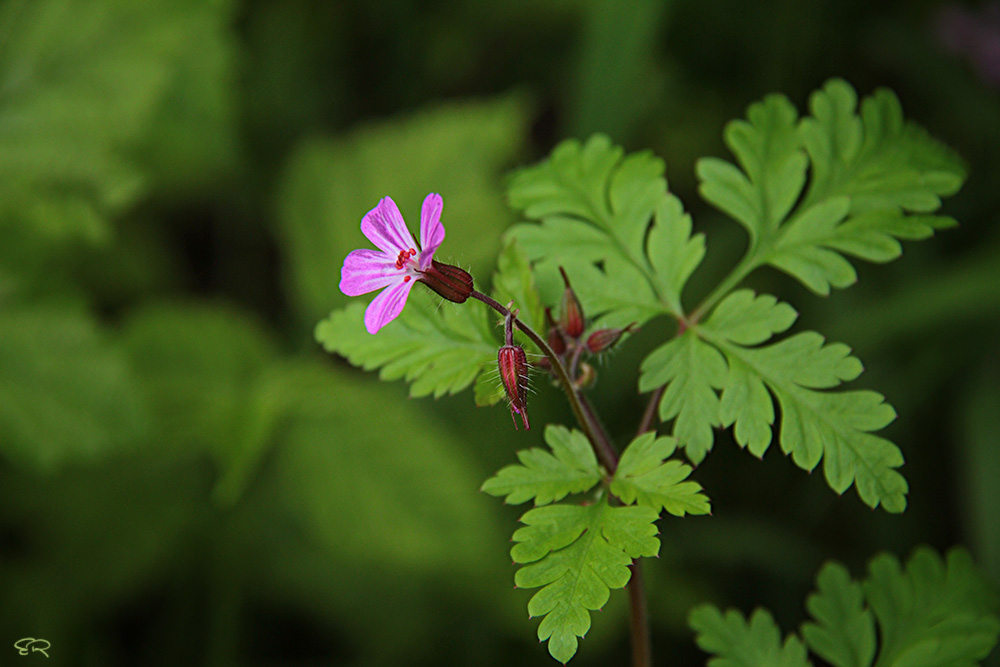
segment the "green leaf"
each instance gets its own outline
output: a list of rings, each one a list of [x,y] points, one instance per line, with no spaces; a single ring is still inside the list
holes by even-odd
[[[925,547],[915,550],[903,571],[897,558],[883,553],[869,563],[869,577],[861,583],[853,582],[844,566],[834,563],[825,564],[817,577],[818,591],[808,597],[807,607],[814,620],[802,624],[802,634],[810,650],[834,667],[872,667],[933,667],[972,667],[988,655],[1000,636],[1000,598],[994,585],[976,570],[967,551],[958,548],[949,552],[945,561],[935,552]],[[741,613],[732,609],[724,615],[710,604],[692,610],[689,623],[698,634],[696,640],[702,649],[717,656],[707,662],[712,667],[770,665],[807,665],[805,649],[797,636],[791,634],[781,648],[779,631],[770,613],[758,608],[748,624]],[[875,621],[879,626],[879,640],[876,648]]]
[[[508,234],[518,240],[536,266],[543,294],[558,295],[558,266],[564,266],[589,316],[601,316],[603,326],[622,326],[632,321],[641,323],[661,313],[681,314],[680,295],[683,285],[704,254],[704,243],[700,235],[692,237],[690,219],[682,212],[679,202],[667,193],[663,162],[647,152],[626,155],[604,135],[594,135],[584,144],[571,140],[559,144],[545,162],[517,171],[509,185],[510,203],[541,224],[525,223],[514,226]]]
[[[731,293],[717,305],[702,328],[716,332],[727,340],[745,346],[754,345],[767,341],[776,333],[780,333],[791,327],[797,317],[796,311],[788,304],[781,302],[771,295],[755,295],[752,290],[742,289]]]
[[[828,294],[830,286],[843,288],[855,281],[854,271],[839,252],[870,261],[884,262],[898,257],[902,251],[897,239],[922,239],[931,236],[934,230],[954,225],[954,220],[926,215],[940,208],[942,198],[957,191],[966,177],[959,157],[915,125],[904,121],[899,101],[892,92],[883,88],[861,102],[860,114],[856,112],[857,95],[848,83],[834,78],[813,94],[810,101],[812,116],[801,120],[802,141],[811,158],[812,180],[798,219],[791,221],[767,258],[767,262],[797,278],[817,294]]]
[[[149,122],[150,131],[145,132],[139,154],[143,166],[160,188],[173,193],[179,190],[204,192],[235,171],[239,165],[241,133],[246,130],[238,103],[245,102],[245,72],[239,59],[245,53],[246,43],[236,40],[232,30],[238,5],[230,0],[206,2],[199,0],[182,0],[166,3],[170,11],[159,18],[175,33],[184,37],[176,41],[162,95]]]
[[[780,436],[781,449],[801,468],[811,471],[823,459],[826,481],[835,492],[842,493],[854,483],[863,502],[874,508],[880,504],[889,512],[902,512],[906,504],[907,482],[896,470],[903,462],[902,454],[894,444],[871,433],[884,427],[895,418],[895,412],[880,394],[866,390],[844,391],[816,391],[835,387],[860,375],[863,366],[844,344],[829,344],[816,332],[803,332],[764,347],[747,348],[727,340],[725,332],[713,330],[708,322],[701,332],[722,350],[729,368],[720,408],[722,425],[735,424],[736,441],[757,456],[762,456],[770,444],[774,412],[772,400],[780,407],[782,416]]]
[[[553,453],[536,448],[520,451],[516,454],[522,463],[506,466],[483,484],[482,490],[494,496],[506,496],[505,503],[518,504],[534,499],[534,505],[546,505],[559,500],[569,494],[587,492],[601,480],[602,473],[592,448],[585,435],[577,430],[572,431],[560,426],[548,425],[543,436]]]
[[[314,544],[323,547],[329,567],[349,569],[375,589],[393,580],[409,586],[412,580],[427,581],[426,576],[468,587],[502,574],[503,566],[493,569],[492,546],[502,541],[502,533],[485,497],[474,492],[480,475],[467,438],[452,433],[416,401],[399,401],[391,387],[327,365],[289,364],[284,370],[283,381],[291,398],[282,434],[282,445],[274,453],[273,470],[281,497]],[[350,582],[337,583],[356,594],[361,594]]]
[[[0,306],[0,451],[10,460],[44,471],[72,463],[90,461],[137,444],[149,426],[146,406],[139,395],[137,379],[122,351],[88,314],[80,309],[52,304],[10,305]]]
[[[494,274],[492,285],[494,298],[503,305],[513,302],[513,307],[519,311],[518,318],[524,321],[536,331],[545,333],[544,310],[536,287],[531,265],[526,255],[514,239],[508,239],[500,253],[497,260],[497,270]]]
[[[705,241],[704,234],[692,234],[692,221],[690,215],[684,212],[680,200],[669,194],[659,205],[655,214],[655,223],[650,230],[648,239],[647,250],[655,279],[659,286],[659,292],[664,299],[670,312],[675,313],[682,313],[681,294],[684,286],[705,255]]]
[[[148,304],[132,312],[123,326],[123,344],[142,386],[157,427],[157,445],[165,453],[209,452],[222,470],[214,490],[214,500],[227,504],[237,502],[274,440],[277,424],[287,413],[294,395],[283,366],[278,363],[276,347],[256,321],[245,313],[216,304],[212,306],[161,303]]]
[[[725,129],[724,138],[727,145],[736,157],[743,171],[728,163],[714,158],[703,158],[695,167],[700,180],[699,191],[704,199],[731,216],[744,226],[754,242],[768,240],[794,205],[805,182],[808,162],[804,153],[796,130],[797,112],[784,95],[770,95],[761,102],[750,105],[746,120],[731,121]]]
[[[876,663],[878,667],[893,665],[950,666],[962,667],[975,665],[989,654],[1000,635],[996,589],[974,567],[968,552],[960,549],[950,550],[944,563],[939,555],[927,548],[919,548],[912,554],[904,571],[895,557],[883,554],[870,563],[868,579],[862,584],[881,631],[881,645]]]
[[[676,440],[670,437],[656,437],[655,432],[647,432],[635,438],[623,452],[610,487],[611,492],[627,504],[637,503],[641,506],[651,507],[659,513],[662,509],[675,516],[709,514],[710,510],[709,500],[702,492],[702,487],[694,481],[685,481],[692,471],[690,467],[675,460],[666,460],[675,450]]]
[[[609,590],[625,587],[630,577],[629,566],[634,558],[657,555],[660,545],[654,523],[659,513],[648,506],[611,507],[605,498],[589,506],[567,505],[551,505],[530,510],[520,520],[526,525],[514,532],[513,539],[517,544],[511,549],[511,557],[516,563],[525,564],[515,575],[516,586],[524,588],[542,588],[529,600],[528,611],[531,616],[545,616],[538,628],[539,641],[548,640],[549,653],[560,662],[567,663],[577,651],[578,641],[590,628],[590,611],[602,608],[609,598]]]
[[[927,213],[937,209],[941,204],[940,197],[955,194],[965,178],[964,168],[958,156],[913,123],[905,121],[898,98],[889,89],[880,89],[862,101],[859,115],[856,110],[857,94],[844,80],[832,79],[812,95],[810,101],[811,116],[801,122],[801,134],[812,163],[813,176],[805,204],[840,195],[850,197],[852,212],[875,210],[902,210]]]
[[[459,265],[481,278],[494,263],[497,241],[511,220],[498,187],[501,172],[520,151],[529,112],[525,99],[514,94],[482,102],[440,105],[415,114],[365,126],[336,139],[314,139],[304,142],[292,157],[279,192],[279,239],[287,262],[290,291],[301,320],[314,323],[335,307],[349,303],[338,287],[343,259],[352,249],[372,246],[359,230],[362,218],[385,195],[393,197],[414,235],[418,233],[421,202],[429,192],[441,193],[444,203],[442,218],[448,236],[436,255],[437,260]]]
[[[746,228],[751,241],[744,267],[748,271],[766,263],[791,275],[817,294],[827,295],[832,287],[843,288],[856,282],[856,272],[844,254],[877,263],[892,260],[901,254],[900,239],[922,239],[955,224],[950,218],[930,215],[941,206],[941,197],[956,193],[966,176],[960,158],[916,126],[904,121],[898,99],[888,90],[879,90],[862,102],[858,113],[856,92],[846,82],[833,78],[811,97],[811,115],[797,122],[797,113],[785,97],[772,95],[748,108],[747,120],[729,123],[724,136],[740,167],[711,157],[697,163],[701,195]],[[804,197],[807,170],[811,179]]]
[[[812,651],[836,667],[869,667],[874,659],[876,648],[874,617],[864,602],[864,592],[860,584],[852,582],[846,568],[837,563],[827,563],[817,577],[818,592],[809,596],[805,605],[816,622],[806,622],[801,629],[802,635]]]
[[[712,427],[720,425],[720,403],[716,390],[724,387],[727,378],[726,362],[716,348],[700,339],[693,328],[683,334],[662,345],[649,354],[642,363],[639,387],[641,392],[651,391],[665,384],[666,388],[659,404],[659,417],[665,421],[676,417],[673,433],[691,461],[698,465],[712,447],[713,439]]]
[[[316,326],[316,339],[328,351],[343,355],[353,364],[368,370],[380,368],[379,377],[384,380],[404,379],[411,383],[410,394],[415,397],[432,394],[436,397],[456,393],[471,385],[481,373],[490,372],[495,368],[498,343],[487,321],[486,309],[477,303],[455,304],[444,301],[419,285],[411,292],[401,316],[374,335],[368,334],[363,325],[364,303],[356,303],[333,313]]]
[[[482,407],[491,406],[506,398],[505,390],[499,377],[499,371],[494,372],[491,366],[488,370],[484,369],[477,377],[474,384],[474,399],[476,407]]]
[[[717,655],[706,663],[710,667],[804,667],[810,665],[805,647],[796,636],[790,634],[783,644],[779,630],[772,616],[767,610],[757,608],[748,622],[740,611],[730,609],[724,615],[713,605],[702,605],[692,610],[689,617],[689,624],[696,633],[696,642],[702,650]]]
[[[136,3],[125,0],[13,0],[0,6],[0,85],[5,92],[0,121],[0,224],[27,227],[50,239],[80,238],[94,242],[106,240],[111,233],[108,218],[136,201],[146,187],[146,175],[135,157],[145,142],[156,144],[151,131],[165,129],[156,116],[177,92],[178,71],[187,66],[190,73],[192,55],[204,62],[206,52],[221,48],[219,32],[208,39],[192,40],[192,24],[203,23],[209,13],[219,16],[218,27],[225,26],[225,3],[212,3],[209,8],[164,0]],[[173,129],[180,114],[175,109],[167,129]],[[187,86],[191,76],[182,79]],[[221,89],[213,76],[212,84]]]

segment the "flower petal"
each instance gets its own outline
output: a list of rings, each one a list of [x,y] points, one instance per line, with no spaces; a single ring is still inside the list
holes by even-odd
[[[398,316],[403,308],[409,293],[416,281],[410,280],[408,281],[401,281],[390,285],[375,297],[366,310],[364,319],[366,328],[370,334],[374,334]]]
[[[348,254],[344,261],[339,288],[346,296],[358,296],[385,287],[390,284],[402,280],[402,276],[408,272],[404,269],[397,269],[394,262],[388,259],[383,252],[367,249],[358,249]]]
[[[407,228],[398,208],[392,199],[386,196],[370,211],[364,217],[361,224],[361,229],[365,236],[380,249],[395,258],[400,251],[404,251],[415,247],[413,237]]]
[[[420,228],[421,242],[421,251],[418,262],[420,269],[424,270],[429,267],[434,253],[444,240],[445,236],[444,226],[440,221],[443,205],[442,197],[436,193],[430,193],[424,200],[421,211],[421,224]]]

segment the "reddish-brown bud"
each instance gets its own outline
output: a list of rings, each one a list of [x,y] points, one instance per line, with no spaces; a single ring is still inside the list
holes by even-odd
[[[587,349],[594,354],[602,352],[614,346],[624,334],[632,331],[636,324],[633,322],[624,328],[608,329],[602,329],[594,331],[588,338],[586,342]]]
[[[555,354],[562,355],[566,350],[566,344],[565,339],[561,331],[553,319],[550,307],[545,307],[545,321],[547,329],[546,341]]]
[[[512,419],[516,429],[518,428],[515,414],[519,414],[523,425],[526,430],[530,429],[526,408],[528,370],[525,352],[519,345],[508,345],[501,346],[498,353],[498,363],[499,373],[505,389],[510,407]]]
[[[465,302],[473,290],[473,278],[469,273],[458,267],[432,260],[431,266],[421,272],[418,281],[422,282],[435,292],[447,300],[457,303]]]
[[[583,309],[571,286],[568,278],[563,268],[559,267],[560,272],[563,278],[565,284],[565,288],[562,299],[560,325],[563,332],[571,338],[576,339],[584,332],[585,324]]]

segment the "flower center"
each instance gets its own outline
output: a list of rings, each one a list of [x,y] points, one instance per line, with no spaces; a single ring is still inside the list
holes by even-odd
[[[407,250],[400,251],[395,264],[395,268],[398,270],[403,269],[406,264],[410,261],[410,258],[416,255],[416,249],[411,248]]]

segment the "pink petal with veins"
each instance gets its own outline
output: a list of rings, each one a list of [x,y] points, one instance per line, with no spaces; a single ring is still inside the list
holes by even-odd
[[[368,239],[383,251],[394,256],[398,253],[415,247],[414,239],[407,228],[396,204],[390,197],[386,196],[370,211],[364,217],[361,224],[361,230]]]
[[[445,229],[440,220],[443,207],[442,197],[436,193],[429,193],[422,204],[420,233],[421,239],[421,251],[418,263],[421,270],[425,270],[430,266],[433,255],[445,238]]]
[[[375,297],[366,310],[364,319],[366,328],[370,334],[374,334],[399,315],[405,304],[408,295],[416,281],[410,280],[396,283],[389,286]]]
[[[348,254],[344,261],[339,288],[346,296],[358,296],[385,287],[390,284],[402,280],[402,276],[408,272],[404,269],[397,269],[394,260],[390,260],[384,252],[367,249],[358,249]]]

